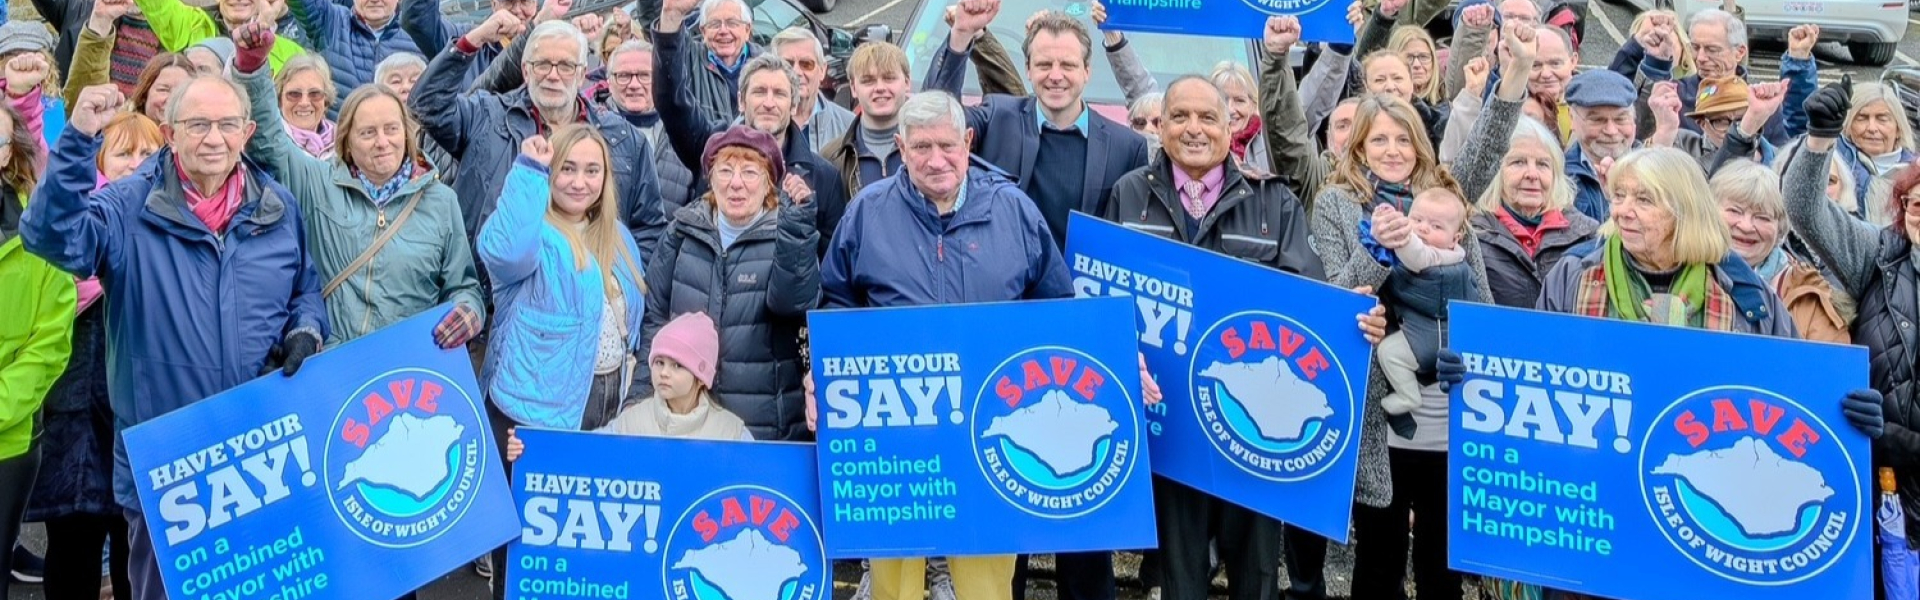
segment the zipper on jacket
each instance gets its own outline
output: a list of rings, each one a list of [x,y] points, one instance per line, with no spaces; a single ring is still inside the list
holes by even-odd
[[[944,262],[944,234],[941,234],[937,239],[936,252],[937,260],[940,262]]]

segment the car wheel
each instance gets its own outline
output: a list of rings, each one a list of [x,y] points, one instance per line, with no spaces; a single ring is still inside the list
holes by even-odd
[[[1883,67],[1891,63],[1897,49],[1897,42],[1855,42],[1846,42],[1846,46],[1851,54],[1855,63],[1866,66]]]
[[[837,4],[837,0],[804,0],[804,4],[812,11],[817,14],[824,14],[832,11]]]

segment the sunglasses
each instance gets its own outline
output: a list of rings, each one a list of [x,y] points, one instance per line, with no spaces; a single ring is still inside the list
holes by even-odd
[[[1157,117],[1133,117],[1130,121],[1133,129],[1142,129],[1150,126],[1158,127],[1161,123],[1161,118]]]

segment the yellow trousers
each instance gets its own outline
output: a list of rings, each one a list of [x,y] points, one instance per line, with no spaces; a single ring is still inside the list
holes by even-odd
[[[955,593],[959,600],[1011,600],[1016,557],[1011,555],[951,557],[947,559]],[[925,557],[904,559],[875,559],[869,561],[873,600],[921,600],[925,594],[927,582]]]

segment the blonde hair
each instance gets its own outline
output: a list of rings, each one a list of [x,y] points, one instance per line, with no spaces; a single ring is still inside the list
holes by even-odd
[[[1240,64],[1230,61],[1221,61],[1215,65],[1207,77],[1220,92],[1224,100],[1228,98],[1227,87],[1228,82],[1237,83],[1245,89],[1253,105],[1257,108],[1260,104],[1260,90],[1256,80],[1248,68]]]
[[[140,113],[123,111],[115,116],[100,132],[103,142],[96,157],[96,169],[104,171],[104,161],[105,157],[120,149],[131,149],[145,147],[157,150],[166,146],[165,139],[157,123]]]
[[[1897,91],[1884,83],[1874,82],[1856,83],[1851,91],[1851,104],[1843,122],[1849,129],[1856,117],[1866,107],[1877,102],[1883,102],[1891,114],[1896,126],[1898,148],[1912,151],[1915,147],[1914,133],[1907,119],[1908,115]]]
[[[1673,30],[1676,37],[1677,52],[1672,64],[1672,79],[1676,81],[1695,74],[1696,71],[1689,38],[1688,27],[1673,10],[1662,9],[1645,11],[1636,16],[1631,23],[1628,34],[1630,36],[1636,35],[1645,27],[1651,16],[1666,16],[1675,26]]]
[[[1672,148],[1660,147],[1632,151],[1617,161],[1609,173],[1608,196],[1613,197],[1612,186],[1628,178],[1636,180],[1663,210],[1667,210],[1674,218],[1672,249],[1675,258],[1681,265],[1716,264],[1730,251],[1729,230],[1697,161],[1683,151]],[[1600,237],[1617,237],[1620,228],[1610,219],[1599,230]]]
[[[1786,207],[1779,176],[1773,170],[1746,159],[1736,159],[1723,165],[1709,180],[1709,186],[1714,197],[1724,204],[1731,204],[1746,211],[1760,214],[1776,220],[1785,219]]]
[[[889,72],[898,72],[905,78],[910,77],[910,67],[908,58],[900,47],[889,42],[878,41],[861,44],[847,60],[845,72],[850,79],[857,79],[861,76],[869,73],[882,74]]]
[[[1532,117],[1519,117],[1509,137],[1509,150],[1496,167],[1496,173],[1503,171],[1507,157],[1513,154],[1512,146],[1524,140],[1534,141],[1542,145],[1548,154],[1552,173],[1545,212],[1562,211],[1574,205],[1575,198],[1574,185],[1566,174],[1564,151],[1552,130]],[[1496,179],[1477,200],[1476,206],[1479,210],[1492,213],[1505,206],[1505,187],[1500,179]]]
[[[1444,100],[1443,72],[1446,67],[1440,63],[1438,58],[1439,46],[1424,28],[1408,25],[1394,28],[1387,44],[1388,49],[1401,55],[1403,62],[1407,63],[1411,76],[1411,61],[1405,60],[1405,54],[1408,50],[1408,46],[1415,42],[1425,43],[1432,56],[1429,60],[1432,64],[1428,66],[1429,82],[1423,86],[1416,86],[1414,93],[1415,97],[1436,105]]]
[[[598,265],[603,284],[608,294],[623,293],[612,269],[617,262],[622,266],[643,293],[647,288],[636,256],[628,251],[628,233],[620,223],[619,202],[611,159],[606,141],[596,129],[577,123],[565,126],[554,132],[550,139],[554,152],[550,169],[556,172],[576,145],[589,142],[597,144],[604,167],[601,175],[604,179],[600,197],[585,210],[586,228],[579,228],[550,201],[545,220],[568,241],[573,253],[576,270],[586,270],[591,262]]]
[[[1411,104],[1397,97],[1381,94],[1368,94],[1360,99],[1354,118],[1354,125],[1346,144],[1334,162],[1334,169],[1329,178],[1328,183],[1353,194],[1355,201],[1363,205],[1372,201],[1374,189],[1367,175],[1364,152],[1366,138],[1371,135],[1376,117],[1384,115],[1405,130],[1415,149],[1413,170],[1406,184],[1409,189],[1419,191],[1434,187],[1446,187],[1455,194],[1464,197],[1464,193],[1450,173],[1439,165],[1422,121]]]

